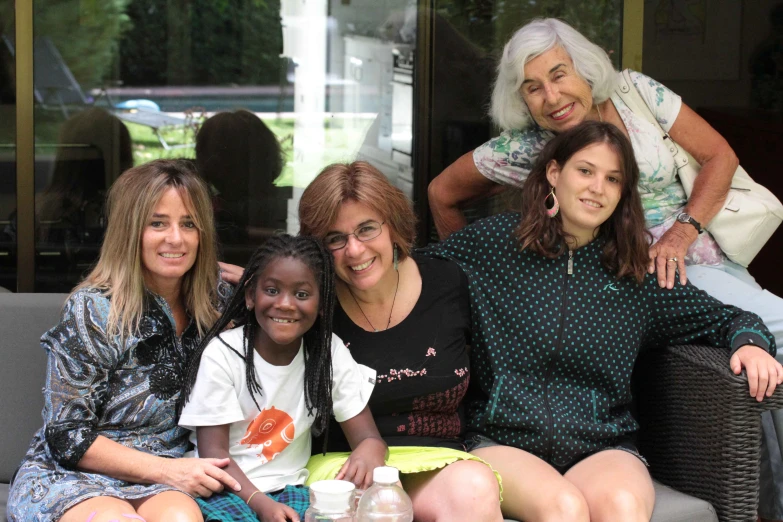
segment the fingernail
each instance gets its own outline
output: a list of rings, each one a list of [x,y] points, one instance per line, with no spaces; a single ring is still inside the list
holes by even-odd
[[[241,491],[241,486],[240,484],[237,484],[234,486],[234,490],[237,491]]]

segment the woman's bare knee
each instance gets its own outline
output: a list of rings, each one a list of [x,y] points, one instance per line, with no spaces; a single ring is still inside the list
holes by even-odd
[[[467,520],[474,522],[499,522],[503,519],[500,511],[497,479],[488,466],[477,461],[457,461],[436,472],[427,472],[408,476],[403,482],[413,501],[415,519],[420,522],[453,522]]]
[[[568,487],[556,491],[542,499],[537,511],[540,511],[540,518],[530,522],[587,522],[591,520],[589,508],[585,499],[577,489]]]
[[[134,519],[128,517],[139,516],[132,505],[127,501],[113,497],[93,497],[77,504],[66,511],[60,519],[60,522],[108,522],[120,520],[130,522]]]
[[[474,450],[472,453],[486,461],[501,474],[503,481],[503,502],[500,506],[505,517],[532,522],[589,522],[589,512],[586,500],[579,490],[546,462],[532,454],[516,448],[505,446],[493,446]]]
[[[136,506],[138,514],[142,516],[146,522],[203,522],[203,517],[197,503],[192,498],[185,494],[177,491],[167,491],[138,501]]]
[[[448,483],[444,484],[448,497],[449,510],[455,515],[448,520],[459,520],[467,514],[471,515],[471,520],[484,521],[502,520],[500,508],[500,491],[497,478],[491,468],[485,464],[475,461],[460,461],[449,466],[451,472]]]
[[[620,450],[607,450],[593,455],[576,465],[566,474],[566,478],[578,488],[588,502],[592,521],[608,521],[621,520],[631,522],[649,521],[654,505],[655,495],[652,481],[645,465],[635,456]]]
[[[644,522],[649,521],[650,515],[646,499],[625,488],[613,488],[612,490],[608,490],[600,498],[593,501],[590,505],[591,520],[595,522],[607,522],[619,520],[631,522]]]

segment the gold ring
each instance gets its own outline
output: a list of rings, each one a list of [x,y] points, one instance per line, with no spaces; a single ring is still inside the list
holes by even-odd
[[[670,258],[666,261],[673,262],[677,262],[678,260],[678,258],[676,257],[672,257],[674,258]]]

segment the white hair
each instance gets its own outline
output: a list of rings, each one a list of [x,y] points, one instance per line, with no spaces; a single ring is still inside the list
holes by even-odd
[[[498,68],[491,101],[490,115],[495,124],[504,130],[525,128],[532,122],[532,118],[519,90],[524,80],[524,65],[534,58],[557,46],[565,50],[572,59],[576,73],[590,85],[594,103],[601,103],[609,98],[617,82],[617,74],[606,52],[569,25],[555,18],[547,18],[533,20],[516,31],[504,48]]]

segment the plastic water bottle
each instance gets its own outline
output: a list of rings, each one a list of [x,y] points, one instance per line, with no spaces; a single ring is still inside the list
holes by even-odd
[[[338,522],[354,522],[353,498],[355,486],[352,482],[341,480],[325,480],[313,483],[310,487],[310,506],[305,513],[305,522],[319,522],[323,521]]]
[[[399,479],[399,473],[397,469],[392,467],[377,467],[373,473],[374,484],[365,491],[358,504],[356,522],[413,522],[413,509],[411,499],[397,483]]]

